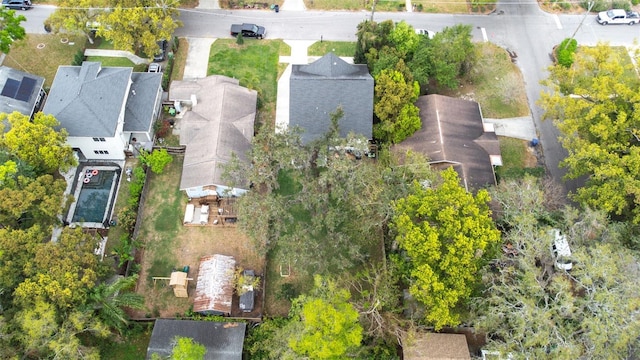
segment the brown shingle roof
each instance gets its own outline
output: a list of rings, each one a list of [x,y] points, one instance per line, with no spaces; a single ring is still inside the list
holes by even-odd
[[[415,105],[419,107],[422,125],[421,129],[401,143],[394,146],[395,151],[405,152],[411,150],[425,154],[429,158],[431,163],[440,167],[454,166],[464,183],[475,189],[496,184],[491,155],[500,156],[499,142],[495,132],[485,132],[482,114],[478,103],[471,101],[434,94],[419,97]]]
[[[404,360],[464,360],[471,359],[465,335],[458,334],[425,333],[427,334],[417,334],[413,343],[403,348]]]

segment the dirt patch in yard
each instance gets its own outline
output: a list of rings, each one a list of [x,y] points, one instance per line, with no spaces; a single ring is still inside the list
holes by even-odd
[[[153,317],[171,317],[182,316],[189,310],[193,303],[200,258],[205,255],[220,254],[234,256],[236,265],[245,269],[254,269],[257,275],[263,275],[264,261],[254,250],[250,240],[234,226],[182,226],[187,199],[186,195],[179,190],[179,185],[183,160],[183,156],[176,156],[162,175],[150,174],[147,193],[144,205],[141,228],[137,240],[142,242],[143,246],[138,256],[141,265],[139,282],[136,291],[145,296],[146,308],[131,315],[136,318]],[[174,296],[172,288],[168,286],[168,280],[153,280],[153,277],[169,277],[173,269],[182,270],[189,266],[188,277],[192,279],[189,283],[188,298],[178,298]],[[261,302],[256,300],[256,307]]]

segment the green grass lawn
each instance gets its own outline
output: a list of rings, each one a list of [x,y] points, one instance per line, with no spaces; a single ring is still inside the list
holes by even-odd
[[[84,48],[85,40],[84,36],[65,36],[50,34],[29,34],[26,38],[15,43],[12,47],[10,52],[4,60],[3,65],[46,78],[45,79],[44,89],[49,89],[52,83],[59,65],[71,65],[76,53]]]
[[[133,67],[136,65],[127,58],[121,57],[106,57],[92,56],[88,56],[85,61],[90,61],[101,62],[102,66],[109,67]],[[143,67],[147,67],[144,64]]]
[[[279,56],[283,51],[290,53],[290,48],[280,40],[265,40],[245,39],[244,45],[237,45],[235,39],[219,39],[213,43],[210,53],[207,75],[219,74],[239,79],[240,85],[258,91],[259,110],[266,116],[275,118],[275,108],[277,92],[277,83]]]
[[[527,159],[533,155],[527,153],[528,141],[513,138],[503,137],[499,137],[503,166],[496,167],[496,175],[498,179],[517,178],[523,177],[526,174],[528,174],[539,177],[545,174],[544,168],[537,166],[531,167],[530,161]]]
[[[100,350],[100,358],[104,360],[135,360],[144,359],[146,356],[147,350],[153,327],[153,322],[146,324],[141,324],[142,329],[126,336],[124,341],[101,341],[99,346]]]
[[[524,81],[518,67],[513,63],[505,50],[493,44],[487,43],[477,43],[478,57],[477,62],[471,71],[466,82],[463,95],[472,93],[475,100],[480,103],[484,117],[491,118],[504,118],[524,116],[529,115],[529,110]]]
[[[339,56],[348,57],[353,57],[355,53],[356,42],[327,41],[323,41],[321,42],[317,42],[312,45],[308,48],[308,56],[322,56],[328,53],[328,52],[332,52]]]

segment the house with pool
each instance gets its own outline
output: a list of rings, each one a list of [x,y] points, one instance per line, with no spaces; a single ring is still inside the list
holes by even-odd
[[[120,179],[127,154],[135,154],[142,149],[151,150],[154,138],[153,125],[160,115],[162,102],[161,73],[139,73],[128,67],[102,67],[100,62],[85,62],[80,66],[59,66],[47,99],[42,111],[55,117],[60,123],[59,128],[67,130],[67,142],[74,150],[80,164],[74,174],[70,175],[68,192],[74,196],[75,201],[66,217],[65,222],[69,224],[78,224],[84,227],[103,228],[108,226]]]

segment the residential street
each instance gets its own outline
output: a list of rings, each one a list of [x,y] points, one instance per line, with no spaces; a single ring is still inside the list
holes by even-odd
[[[553,178],[565,184],[566,190],[575,190],[577,181],[565,182],[561,180],[565,171],[557,166],[566,153],[557,140],[558,132],[550,121],[543,121],[541,109],[535,106],[543,87],[538,83],[547,76],[546,69],[551,63],[549,55],[552,47],[573,34],[580,45],[594,45],[599,42],[608,42],[613,45],[633,46],[634,39],[640,38],[640,26],[602,26],[596,23],[594,14],[586,15],[553,15],[541,11],[536,2],[529,0],[510,0],[498,3],[496,12],[489,15],[468,15],[430,14],[414,12],[382,13],[377,11],[374,15],[375,22],[390,19],[394,21],[404,20],[416,27],[438,31],[447,26],[458,24],[472,24],[474,41],[490,41],[517,53],[517,63],[524,76],[531,110],[545,157],[545,162]],[[232,23],[253,22],[266,27],[268,38],[278,38],[288,40],[329,40],[356,41],[355,33],[357,24],[371,16],[371,12],[323,11],[288,11],[282,10],[278,13],[268,10],[214,10],[184,9],[181,16],[184,26],[176,31],[177,36],[208,38],[229,37],[229,28]],[[24,13],[28,18],[25,28],[30,33],[44,33],[42,22],[54,8],[40,6]]]

